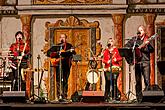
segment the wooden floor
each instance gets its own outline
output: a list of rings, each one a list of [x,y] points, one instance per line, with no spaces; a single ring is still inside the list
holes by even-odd
[[[165,110],[165,103],[163,102],[159,103],[145,102],[140,103],[132,102],[128,102],[124,101],[126,102],[114,102],[116,103],[110,102],[98,102],[93,103],[87,102],[78,102],[64,103],[60,102],[56,103],[50,103],[50,102],[43,104],[37,104],[33,102],[23,103],[5,103],[1,103],[0,106],[0,110],[84,110],[88,109],[93,110],[142,110],[140,109],[147,110]]]

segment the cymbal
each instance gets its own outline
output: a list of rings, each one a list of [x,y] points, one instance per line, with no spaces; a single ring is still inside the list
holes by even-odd
[[[0,51],[3,53],[4,52],[5,53],[12,52],[9,50],[4,50]]]
[[[93,61],[102,61],[102,58],[96,57],[92,57],[88,60]]]
[[[28,68],[23,70],[25,72],[38,72],[38,69],[34,68],[36,69],[32,69]],[[45,69],[39,69],[39,71],[43,71]]]
[[[1,59],[4,58],[14,57],[15,56],[11,56],[3,55],[5,56],[1,55],[0,57]]]

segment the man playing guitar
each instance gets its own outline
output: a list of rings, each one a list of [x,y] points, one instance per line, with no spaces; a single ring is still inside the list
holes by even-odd
[[[65,101],[65,99],[67,99],[68,83],[68,79],[70,74],[70,70],[72,63],[71,65],[72,56],[73,54],[77,54],[76,53],[73,46],[71,45],[73,44],[68,43],[66,39],[67,39],[67,38],[66,34],[61,34],[60,37],[60,43],[59,43],[56,45],[51,47],[47,52],[47,56],[51,58],[54,58],[52,62],[56,69],[56,75],[57,89],[56,87],[57,91],[57,95],[59,99],[59,101]],[[62,77],[59,76],[61,75]]]
[[[139,35],[134,37],[128,41],[125,45],[125,47],[134,47],[135,45],[135,62],[132,63],[135,63],[135,70],[136,86],[136,93],[137,101],[139,101],[140,102],[142,98],[142,81],[141,76],[145,77],[144,78],[145,90],[148,90],[150,86],[150,53],[154,52],[154,48],[153,47],[149,41],[150,41],[150,39],[147,35],[145,26],[141,25],[138,28]],[[151,38],[153,38],[152,36]]]
[[[24,68],[24,69],[28,68],[29,59],[30,55],[30,46],[26,43],[24,41],[24,36],[22,32],[21,31],[17,31],[19,32],[16,32],[15,36],[16,42],[11,44],[9,51],[10,49],[11,53],[14,57],[9,58],[10,61],[11,59],[12,63],[12,67],[11,65],[13,73],[11,80],[12,78],[12,90],[26,90],[25,83],[26,82],[22,80],[24,80],[24,76],[25,75],[21,74],[21,69]],[[21,83],[22,81],[22,84],[17,84],[19,83],[18,81],[19,79]],[[17,87],[19,85],[22,87]]]

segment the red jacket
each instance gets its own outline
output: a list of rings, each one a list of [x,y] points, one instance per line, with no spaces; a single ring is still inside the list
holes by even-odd
[[[11,45],[9,50],[11,51],[11,55],[12,53],[14,57],[10,58],[11,61],[16,64],[17,62],[18,64],[18,58],[16,57],[21,56],[21,54],[23,51],[24,50],[24,55],[22,61],[23,62],[27,62],[28,56],[29,58],[30,51],[30,47],[27,43],[26,47],[23,46],[25,46],[25,42],[24,44],[23,42],[17,43],[18,42],[14,43]],[[23,49],[25,48],[25,50]]]
[[[119,53],[117,48],[114,48],[111,53],[110,53],[109,49],[105,49],[103,53],[103,63],[105,64],[104,68],[109,68],[110,67],[110,63],[108,63],[108,62],[112,56],[112,66],[120,66],[119,63],[120,60],[121,62],[122,58]]]

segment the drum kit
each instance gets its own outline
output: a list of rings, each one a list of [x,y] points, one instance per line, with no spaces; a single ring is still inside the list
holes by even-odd
[[[10,51],[6,50],[2,50],[0,53],[0,77],[4,79],[4,78],[8,78],[10,74],[12,71],[12,69],[16,69],[15,63],[14,65],[11,60],[8,60],[13,57],[14,57],[11,53],[10,55]]]

